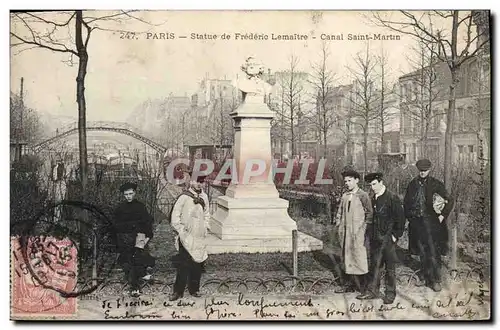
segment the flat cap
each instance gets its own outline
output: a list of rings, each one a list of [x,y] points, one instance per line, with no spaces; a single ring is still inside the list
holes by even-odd
[[[429,170],[431,168],[432,164],[429,159],[421,159],[416,162],[416,168],[417,166],[418,170],[423,171]]]
[[[356,179],[360,179],[360,174],[356,171],[352,169],[346,169],[341,173],[343,178],[348,177],[352,177]]]
[[[368,182],[368,183],[374,181],[372,180],[376,180],[381,181],[383,178],[383,173],[379,172],[372,172],[374,173],[369,173],[365,175],[365,181]]]
[[[130,189],[136,190],[137,188],[137,184],[135,183],[130,182],[126,182],[120,186],[120,192],[123,192]]]

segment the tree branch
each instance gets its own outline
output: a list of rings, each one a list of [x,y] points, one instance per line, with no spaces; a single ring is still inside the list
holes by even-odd
[[[68,20],[64,23],[58,23],[44,19],[40,17],[30,13],[31,12],[26,12],[26,14],[45,23],[50,24],[55,26],[53,27],[63,27],[69,25],[70,22],[74,16],[75,16],[76,12],[73,12],[73,13]],[[18,17],[20,16],[18,15],[17,15]]]
[[[73,50],[69,49],[65,47],[64,49],[55,48],[51,46],[34,41],[30,41],[23,38],[19,36],[12,32],[9,34],[14,37],[21,41],[25,44],[38,46],[38,47],[50,50],[55,52],[70,53],[74,54],[74,55],[78,56],[78,54]],[[19,45],[21,44],[17,44],[15,45]]]

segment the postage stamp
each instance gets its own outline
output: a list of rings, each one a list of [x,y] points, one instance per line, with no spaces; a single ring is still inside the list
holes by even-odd
[[[14,320],[20,317],[28,317],[41,318],[45,317],[56,318],[75,317],[77,310],[77,299],[73,297],[66,298],[63,293],[71,291],[76,286],[77,276],[77,255],[76,248],[70,240],[58,240],[52,237],[29,237],[27,244],[27,248],[23,250],[18,237],[11,237],[11,289],[12,297],[11,316]]]
[[[64,11],[14,11],[10,13],[11,82],[10,99],[11,311],[12,319],[147,320],[287,320],[377,320],[475,321],[491,319],[491,238],[492,200],[490,11],[486,10],[366,11],[316,10],[282,11],[68,10]]]

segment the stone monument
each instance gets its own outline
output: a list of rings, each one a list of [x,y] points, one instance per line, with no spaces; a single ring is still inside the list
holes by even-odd
[[[270,174],[273,163],[271,149],[270,130],[273,113],[264,102],[264,96],[269,93],[271,86],[261,79],[264,69],[263,64],[254,57],[248,57],[241,69],[245,75],[235,80],[234,84],[243,94],[243,102],[231,115],[234,121],[235,133],[233,156],[236,169],[235,175],[237,182],[231,182],[224,196],[217,197],[217,209],[210,220],[210,230],[212,234],[207,241],[210,253],[237,252],[292,252],[292,231],[297,229],[296,222],[290,218],[288,211],[289,201],[281,199]],[[322,249],[322,241],[298,232],[298,243],[299,251],[306,251]],[[265,170],[259,175],[248,177],[249,170],[260,162],[261,166],[265,164]]]

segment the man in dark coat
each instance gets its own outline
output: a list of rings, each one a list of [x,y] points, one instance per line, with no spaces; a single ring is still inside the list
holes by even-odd
[[[385,294],[383,298],[384,304],[392,304],[396,296],[396,264],[397,260],[396,253],[396,242],[403,235],[405,224],[405,220],[403,207],[399,198],[385,187],[382,173],[370,173],[365,176],[365,181],[370,185],[373,192],[372,198],[373,212],[373,217],[372,226],[368,232],[370,237],[371,272],[371,280],[366,294],[357,295],[357,299],[377,299],[380,295],[380,281],[382,269],[385,265]]]
[[[140,296],[139,285],[140,278],[147,275],[147,267],[154,267],[154,258],[149,255],[145,250],[145,246],[149,240],[153,237],[153,219],[144,204],[135,199],[136,193],[137,185],[133,183],[125,183],[119,188],[126,200],[118,205],[114,214],[114,223],[116,234],[119,257],[118,262],[122,267],[125,273],[125,277],[129,284],[132,296]]]
[[[441,290],[441,256],[447,254],[448,250],[448,233],[446,220],[452,210],[454,201],[445,188],[443,183],[434,177],[429,176],[432,163],[427,159],[420,159],[416,164],[420,174],[410,182],[405,195],[404,202],[405,217],[409,220],[409,245],[410,253],[414,255],[419,255],[421,265],[420,269],[427,286],[437,292]]]

